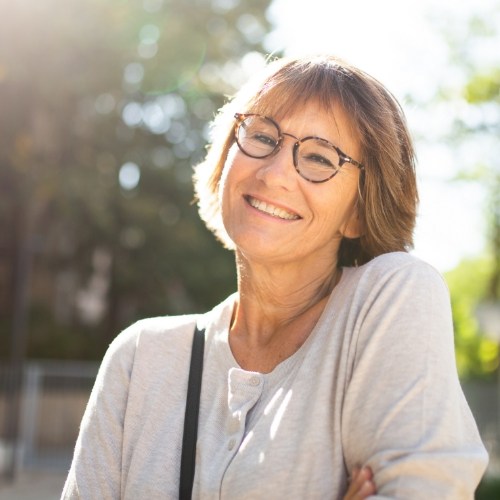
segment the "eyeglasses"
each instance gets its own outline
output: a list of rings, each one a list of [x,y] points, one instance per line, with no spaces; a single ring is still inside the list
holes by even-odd
[[[275,154],[281,149],[285,136],[289,136],[296,140],[293,147],[293,163],[296,170],[302,177],[308,181],[315,183],[325,182],[334,177],[339,171],[343,164],[350,163],[359,168],[364,168],[360,163],[351,158],[334,145],[325,139],[313,136],[309,136],[299,139],[291,134],[282,132],[278,124],[271,118],[256,114],[245,114],[235,113],[236,123],[234,131],[236,142],[240,150],[249,157],[261,159],[269,157]]]

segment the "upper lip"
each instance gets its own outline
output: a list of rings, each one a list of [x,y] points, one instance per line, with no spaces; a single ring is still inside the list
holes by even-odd
[[[283,204],[263,198],[260,196],[256,196],[252,194],[245,194],[244,197],[248,202],[251,198],[260,202],[266,203],[266,205],[271,206],[284,211],[302,220],[302,217],[296,211]]]

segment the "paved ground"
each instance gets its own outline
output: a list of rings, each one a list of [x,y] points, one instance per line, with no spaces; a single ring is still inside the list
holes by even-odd
[[[51,472],[53,471],[43,472],[38,471],[36,472],[24,472],[18,477],[14,483],[7,483],[3,480],[0,480],[0,498],[3,500],[59,500],[65,479],[66,474],[62,472]]]

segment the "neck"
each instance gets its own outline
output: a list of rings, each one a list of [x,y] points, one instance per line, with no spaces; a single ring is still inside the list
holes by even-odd
[[[336,268],[336,264],[310,269],[297,268],[297,265],[273,267],[251,264],[237,253],[239,300],[233,316],[230,337],[230,345],[237,360],[243,368],[261,371],[270,371],[281,361],[292,354],[304,343],[320,317],[330,293],[340,278],[340,271]]]

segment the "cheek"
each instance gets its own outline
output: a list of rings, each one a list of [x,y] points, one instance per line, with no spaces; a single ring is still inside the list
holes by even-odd
[[[342,225],[342,232],[345,237],[351,238],[355,238],[359,237],[360,233],[358,206],[358,189],[357,183],[352,186],[348,193],[345,193],[344,202],[344,207]]]
[[[330,194],[327,198],[325,197],[320,210],[324,215],[325,220],[327,220],[331,223],[343,225],[349,221],[356,212],[356,208],[358,196],[357,185],[357,179],[341,179],[345,182],[339,182],[338,186],[336,186],[335,192]]]

